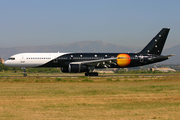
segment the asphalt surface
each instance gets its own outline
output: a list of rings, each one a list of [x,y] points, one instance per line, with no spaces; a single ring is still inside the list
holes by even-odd
[[[99,74],[99,76],[86,76],[89,77],[130,77],[134,76],[135,78],[135,76],[142,77],[150,77],[154,76],[158,77],[169,76],[179,76],[179,74],[126,74],[128,75],[124,74],[111,74],[113,75],[109,74]],[[39,75],[30,75],[26,77],[60,77],[64,78],[69,77],[81,77],[85,75],[78,74],[76,75],[41,75],[43,76]],[[14,78],[25,77],[23,75],[21,76],[0,76],[0,78],[8,78],[6,77]]]

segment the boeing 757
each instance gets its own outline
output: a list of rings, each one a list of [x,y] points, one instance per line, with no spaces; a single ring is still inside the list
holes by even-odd
[[[24,53],[16,54],[12,56],[7,60],[3,63],[7,66],[12,67],[21,67],[24,71],[24,76],[27,76],[25,69],[29,67],[60,67],[62,72],[69,73],[76,73],[85,72],[85,76],[98,76],[98,73],[94,71],[95,69],[102,68],[121,68],[134,67],[146,65],[166,60],[173,55],[161,55],[165,42],[169,32],[170,28],[163,28],[140,52],[134,53],[75,53],[73,52],[67,53]]]

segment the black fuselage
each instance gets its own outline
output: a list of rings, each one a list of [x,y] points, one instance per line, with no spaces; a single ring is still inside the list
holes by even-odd
[[[159,55],[145,55],[133,53],[67,53],[67,54],[60,56],[41,66],[38,67],[66,67],[72,62],[80,62],[85,61],[98,60],[110,58],[118,58],[116,62],[116,64],[112,64],[107,68],[118,68],[133,67],[145,65],[154,63],[166,60],[169,57],[153,60],[150,59],[152,58],[159,57]],[[105,68],[105,67],[101,65],[102,66],[95,66],[95,68]],[[118,57],[118,55],[127,55],[130,57],[122,56]],[[118,60],[123,62],[122,64],[118,64]],[[125,61],[129,61],[128,63]]]

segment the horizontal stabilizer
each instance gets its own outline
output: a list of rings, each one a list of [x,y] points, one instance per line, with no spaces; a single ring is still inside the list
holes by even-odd
[[[170,55],[162,56],[151,58],[148,60],[154,60],[163,59],[167,59],[172,56],[175,56],[175,54]]]

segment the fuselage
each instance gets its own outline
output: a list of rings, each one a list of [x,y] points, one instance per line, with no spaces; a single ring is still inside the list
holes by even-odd
[[[94,60],[101,60],[111,58],[117,58],[116,63],[111,65],[107,67],[109,68],[116,68],[133,67],[145,65],[153,63],[162,61],[168,59],[168,57],[166,58],[155,60],[152,61],[151,58],[157,57],[157,55],[144,55],[136,53],[22,53],[11,56],[8,60],[6,60],[4,64],[7,66],[14,67],[65,67],[69,65],[69,63],[74,62],[78,62]],[[95,66],[95,68],[105,68],[105,66]]]
[[[26,67],[61,67],[62,72],[86,72],[85,75],[86,76],[90,75],[91,76],[93,75],[98,76],[98,73],[94,72],[93,72],[95,68],[116,68],[133,67],[145,65],[162,61],[167,59],[174,55],[169,55],[165,56],[161,55],[166,39],[170,29],[168,28],[164,28],[143,48],[140,52],[136,53],[72,53],[22,53],[11,56],[4,64],[7,66],[14,67],[20,67],[24,69],[24,73]],[[27,76],[25,72],[24,76]]]

